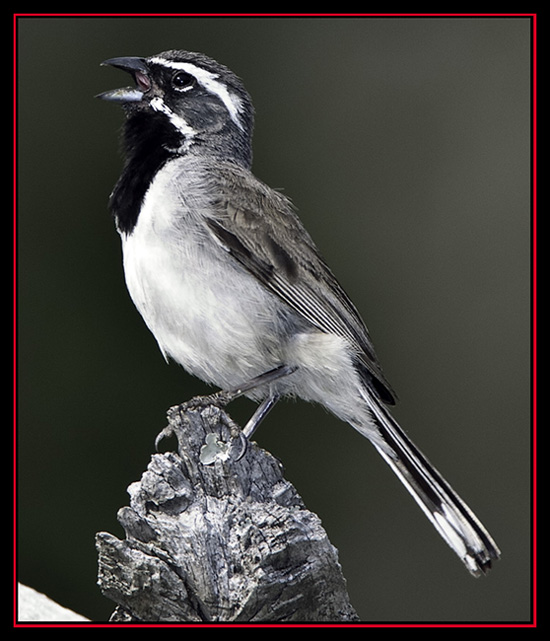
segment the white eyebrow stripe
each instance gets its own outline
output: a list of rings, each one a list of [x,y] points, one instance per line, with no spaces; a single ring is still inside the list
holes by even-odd
[[[244,131],[244,128],[240,120],[239,115],[242,109],[242,102],[240,98],[228,91],[227,87],[222,83],[217,80],[219,76],[191,63],[174,61],[167,60],[161,57],[153,57],[148,60],[152,63],[173,69],[179,69],[187,72],[193,75],[202,86],[208,91],[218,96],[225,106],[228,111],[231,118],[240,129]]]

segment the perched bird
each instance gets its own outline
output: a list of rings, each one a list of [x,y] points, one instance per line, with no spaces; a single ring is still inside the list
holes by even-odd
[[[287,198],[260,182],[251,171],[252,155],[253,105],[243,83],[231,70],[202,54],[173,50],[149,57],[119,57],[102,63],[129,72],[135,85],[99,94],[102,99],[122,103],[126,117],[123,133],[125,165],[109,201],[122,242],[125,277],[129,293],[166,359],[172,359],[194,375],[229,392],[226,401],[242,393],[260,404],[244,430],[248,437],[280,396],[294,396],[320,404],[368,438],[400,479],[438,531],[474,576],[486,573],[501,553],[479,520],[406,435],[388,411],[396,397],[380,367],[364,322],[318,251]]]

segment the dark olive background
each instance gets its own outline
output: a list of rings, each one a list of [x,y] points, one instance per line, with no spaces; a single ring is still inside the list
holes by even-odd
[[[305,224],[367,322],[386,373],[401,398],[395,414],[412,437],[473,508],[501,546],[504,558],[489,576],[475,581],[463,568],[365,439],[318,407],[299,402],[280,403],[254,438],[283,462],[287,475],[311,510],[317,512],[338,551],[352,602],[364,621],[527,621],[530,615],[530,20],[517,18],[344,18],[26,17],[18,20],[18,578],[92,619],[105,621],[114,607],[96,588],[95,532],[106,530],[122,537],[115,512],[128,503],[126,487],[144,471],[168,407],[208,389],[174,364],[167,365],[125,292],[119,242],[106,203],[121,166],[117,137],[123,118],[119,107],[93,99],[95,94],[128,83],[122,72],[100,66],[101,60],[122,55],[151,55],[172,47],[202,51],[224,63],[243,78],[257,108],[254,173],[293,199]],[[230,407],[235,418],[243,422],[254,407],[244,400]]]

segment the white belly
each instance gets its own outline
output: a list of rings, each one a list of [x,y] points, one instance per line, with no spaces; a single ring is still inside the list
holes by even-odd
[[[206,226],[196,219],[173,221],[174,203],[165,202],[153,210],[149,203],[158,201],[153,192],[166,186],[155,181],[146,199],[136,226],[131,235],[122,237],[125,278],[131,298],[157,341],[162,352],[202,379],[221,387],[233,386],[282,363],[280,341],[267,338],[273,334],[273,313],[266,313],[269,294],[264,290],[236,264],[232,265],[230,258],[208,233]],[[271,299],[271,312],[275,302]],[[272,327],[268,332],[266,324]]]

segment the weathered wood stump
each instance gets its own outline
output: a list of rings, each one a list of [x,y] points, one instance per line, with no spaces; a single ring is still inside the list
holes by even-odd
[[[336,550],[330,542],[317,516],[306,509],[295,489],[283,476],[281,466],[274,456],[249,442],[242,454],[242,441],[235,438],[238,428],[223,410],[211,405],[205,408],[189,409],[173,408],[168,415],[169,425],[165,433],[173,433],[177,437],[178,451],[154,454],[140,481],[129,486],[130,506],[119,510],[118,519],[125,531],[125,541],[107,533],[97,533],[96,541],[99,557],[99,584],[103,594],[118,604],[110,620],[121,622],[326,622],[357,621],[357,616],[349,601]]]

